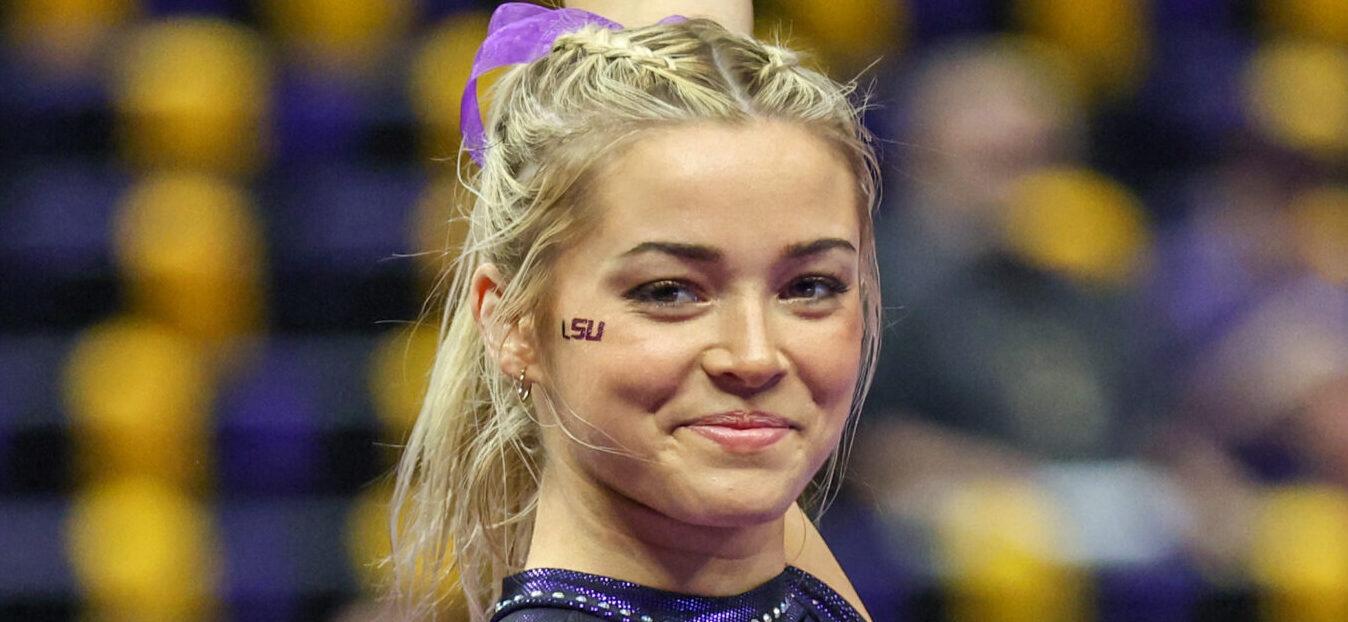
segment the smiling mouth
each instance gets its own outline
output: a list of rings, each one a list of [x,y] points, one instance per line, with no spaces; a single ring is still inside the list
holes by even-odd
[[[693,426],[714,426],[742,430],[762,428],[791,428],[795,427],[789,420],[771,413],[760,411],[729,411],[706,416],[686,425]]]
[[[795,426],[785,419],[769,413],[737,411],[717,414],[702,418],[687,425],[689,429],[719,445],[724,449],[733,453],[750,453],[770,447],[786,436]]]

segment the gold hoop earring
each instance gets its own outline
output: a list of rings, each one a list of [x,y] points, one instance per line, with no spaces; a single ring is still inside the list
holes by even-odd
[[[527,368],[522,368],[515,384],[517,395],[521,401],[527,401],[531,392],[531,385],[525,383],[525,377]]]

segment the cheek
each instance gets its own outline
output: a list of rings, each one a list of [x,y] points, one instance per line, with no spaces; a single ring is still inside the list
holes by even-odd
[[[621,336],[615,339],[609,351],[610,374],[607,384],[615,398],[647,413],[654,413],[681,391],[697,362],[703,337],[693,325],[657,324],[634,319],[626,322]]]
[[[595,341],[564,339],[561,332],[562,322],[571,322],[571,316],[563,316],[551,335],[557,389],[574,409],[597,416],[607,412],[654,412],[680,390],[691,366],[697,364],[697,333],[693,327],[674,324],[655,324],[635,318],[623,318],[620,313],[595,313],[585,318],[605,322],[602,339]]]
[[[793,358],[796,362],[802,380],[809,390],[815,403],[826,411],[845,417],[849,410],[859,373],[863,325],[860,315],[841,317],[834,321],[810,324],[797,331]]]

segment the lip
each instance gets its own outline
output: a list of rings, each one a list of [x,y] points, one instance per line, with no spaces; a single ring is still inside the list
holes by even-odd
[[[685,424],[691,426],[714,426],[742,430],[765,428],[791,428],[796,427],[787,419],[766,411],[744,411],[738,410],[719,413],[706,416]]]
[[[796,427],[788,420],[775,414],[758,411],[731,411],[707,416],[686,424],[689,429],[703,437],[715,442],[731,453],[748,453],[758,451],[771,446],[779,441]]]

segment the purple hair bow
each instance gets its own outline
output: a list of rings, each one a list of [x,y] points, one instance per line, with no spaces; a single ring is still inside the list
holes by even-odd
[[[621,25],[596,14],[578,9],[552,9],[528,3],[512,2],[500,5],[493,13],[488,26],[488,33],[477,53],[462,97],[460,125],[469,153],[479,165],[483,164],[483,150],[485,146],[485,133],[478,104],[477,87],[478,77],[503,65],[527,63],[546,55],[551,49],[555,39],[562,34],[577,30],[588,24],[597,24],[610,29],[622,29]],[[662,24],[685,19],[680,16],[671,16],[660,21]]]

